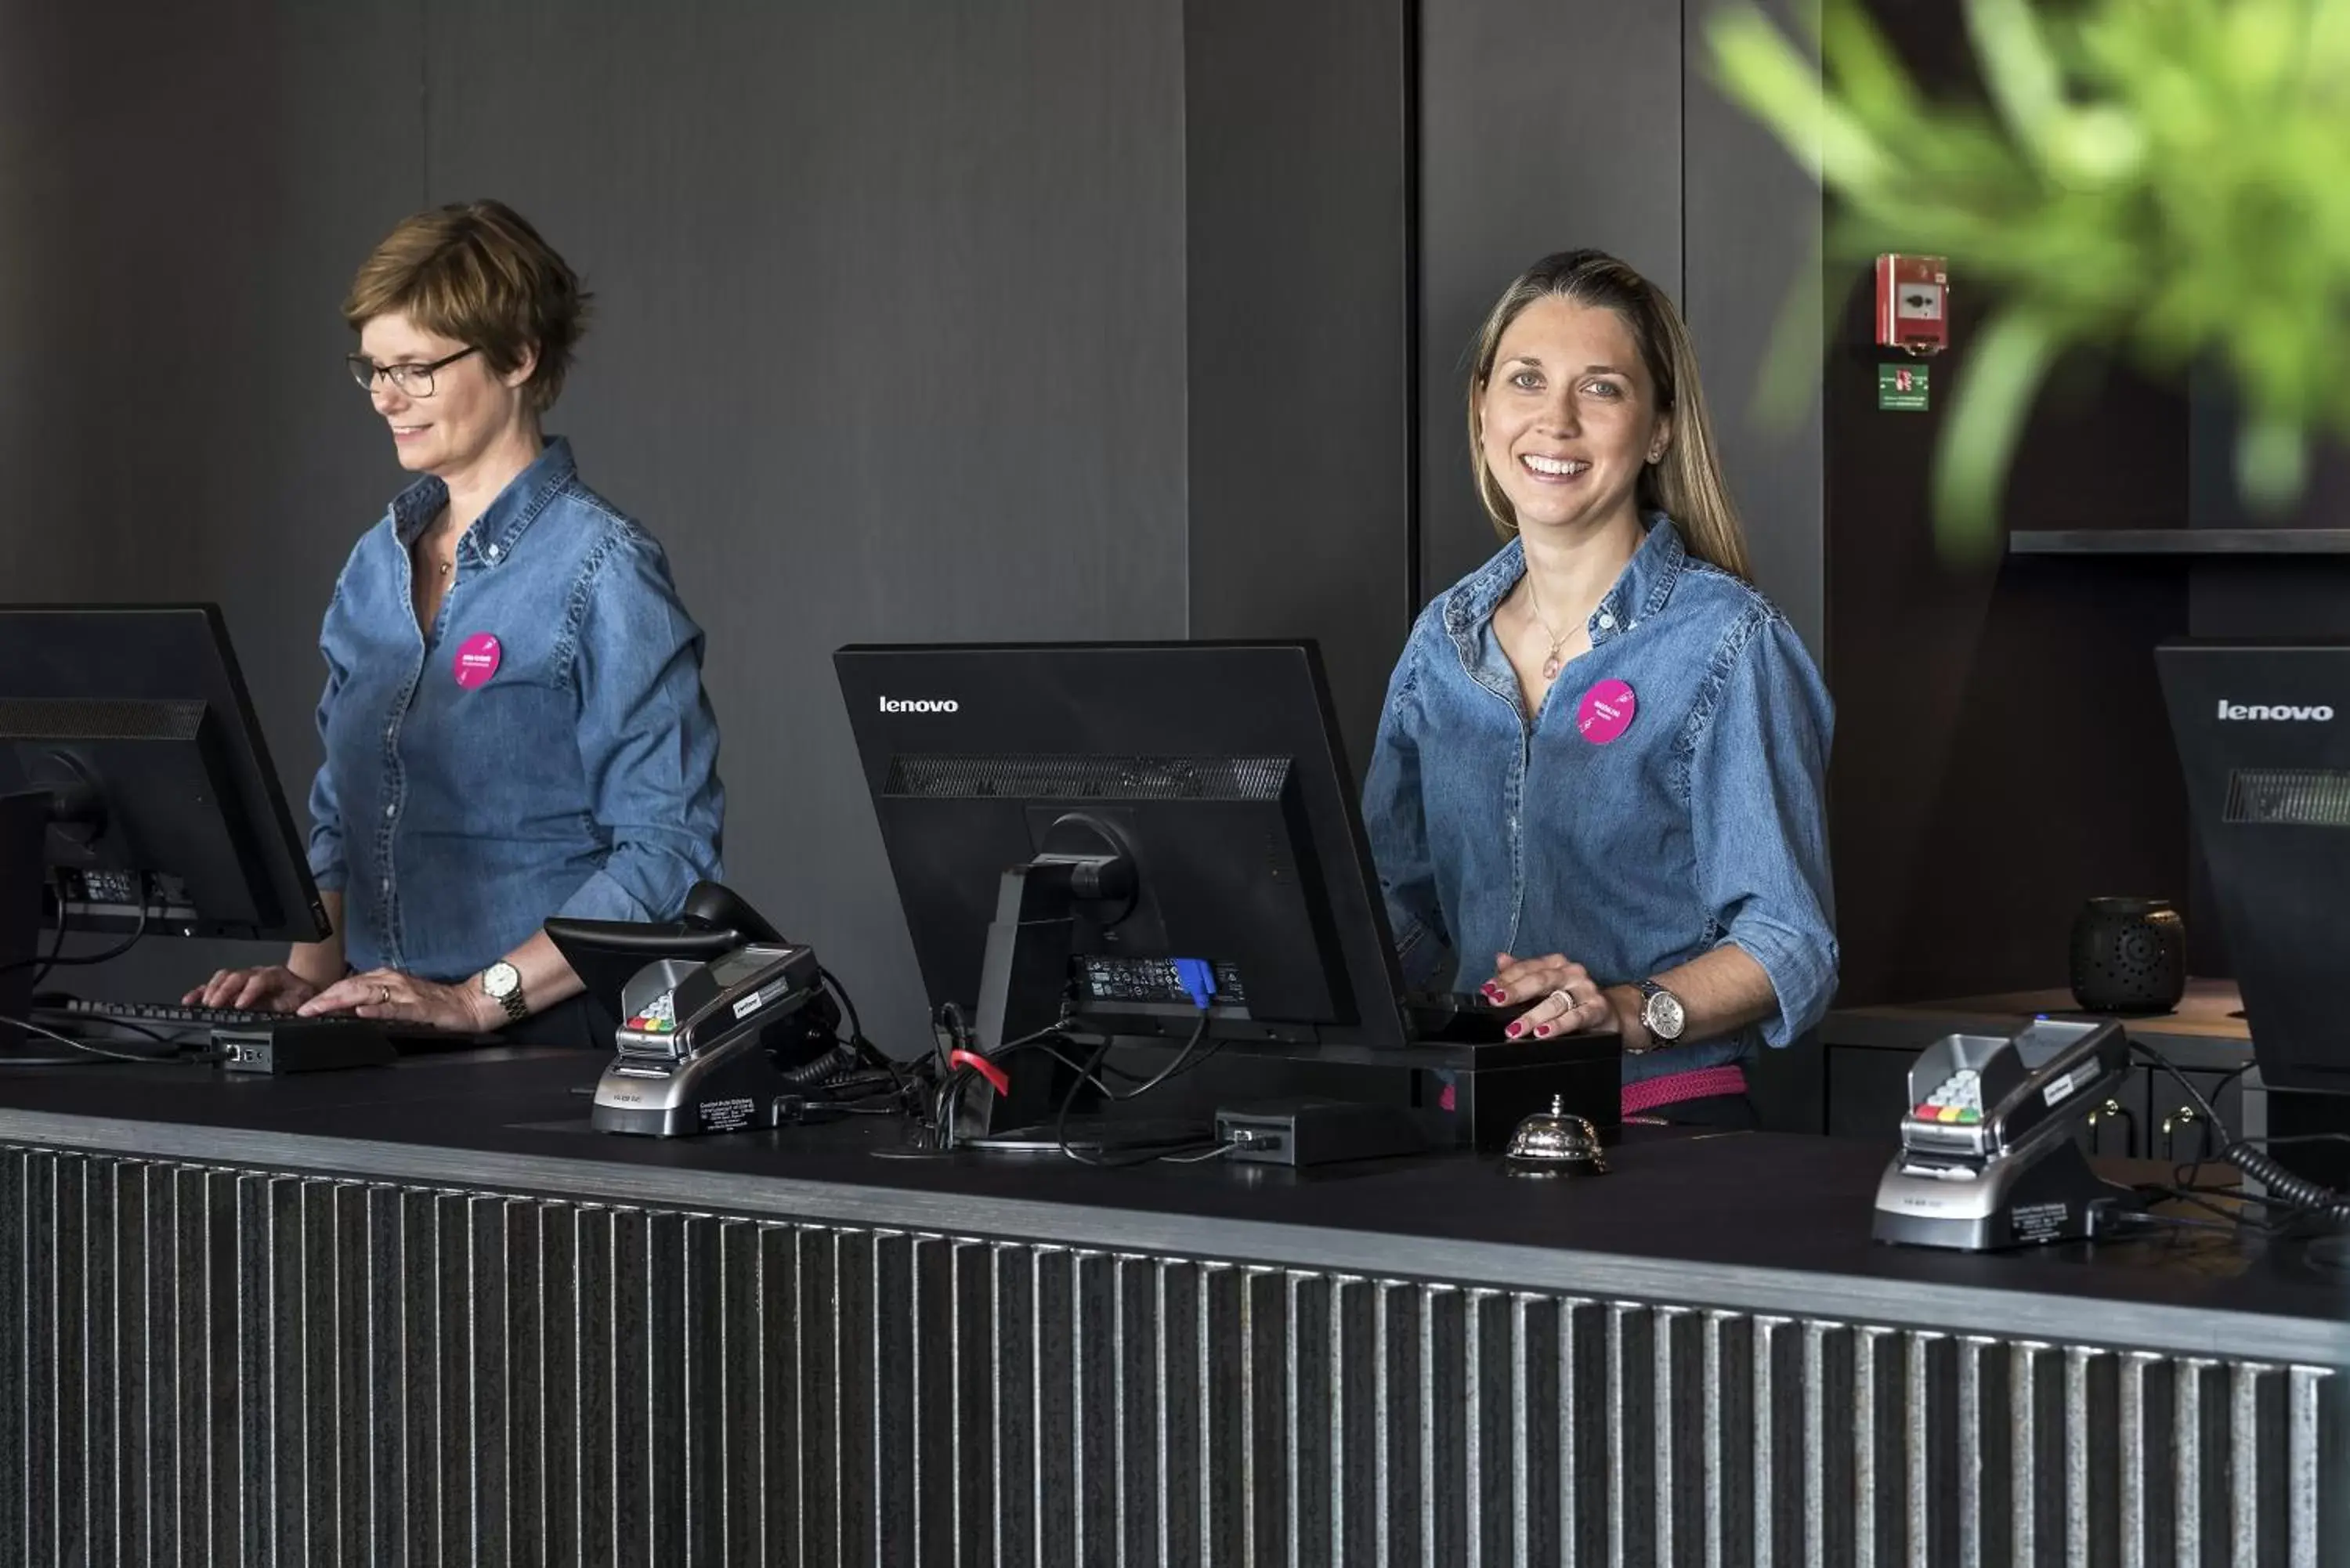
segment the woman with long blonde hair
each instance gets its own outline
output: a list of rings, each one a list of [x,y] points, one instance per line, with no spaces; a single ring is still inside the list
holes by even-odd
[[[1812,660],[1781,612],[1750,585],[1743,534],[1721,476],[1688,333],[1669,298],[1618,259],[1586,249],[1548,256],[1513,281],[1490,313],[1476,344],[1466,406],[1475,484],[1503,546],[1421,614],[1391,680],[1365,794],[1366,822],[1409,983],[1478,992],[1495,1007],[1530,1006],[1508,1028],[1515,1039],[1612,1027],[1625,1044],[1625,1114],[1752,1126],[1743,1066],[1760,1043],[1781,1047],[1817,1023],[1834,992],[1837,963],[1823,803],[1833,708]]]

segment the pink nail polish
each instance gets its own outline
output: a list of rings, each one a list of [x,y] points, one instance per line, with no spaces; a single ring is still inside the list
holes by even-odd
[[[1536,1027],[1534,1033],[1538,1037],[1546,1037],[1553,1032],[1553,1026],[1546,1023]]]
[[[1521,1035],[1525,1027],[1522,1022],[1513,1022],[1505,1031],[1505,1038],[1515,1039]]]

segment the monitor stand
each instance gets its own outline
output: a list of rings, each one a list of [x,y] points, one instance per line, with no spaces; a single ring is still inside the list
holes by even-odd
[[[1036,1052],[1018,1061],[1003,1055],[1003,1047],[1052,1029],[1062,1019],[1079,910],[1107,912],[1113,924],[1135,898],[1135,865],[1113,826],[1080,812],[1058,818],[1045,834],[1042,850],[1028,862],[1007,868],[1000,877],[996,911],[985,942],[973,1043],[978,1054],[1002,1065],[1014,1086],[1011,1096],[999,1096],[984,1079],[969,1084],[957,1101],[957,1136],[977,1137],[1041,1121],[1056,1107],[1070,1078],[1050,1056]]]
[[[38,954],[46,871],[45,841],[50,799],[45,793],[0,795],[0,1019],[22,1020],[28,1016]],[[22,1044],[22,1032],[12,1024],[0,1023],[0,1051],[15,1050]]]

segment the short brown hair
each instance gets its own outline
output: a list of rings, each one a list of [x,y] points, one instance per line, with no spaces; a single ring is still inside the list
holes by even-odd
[[[431,209],[405,219],[373,250],[359,268],[341,308],[345,320],[356,331],[376,317],[400,313],[427,330],[475,348],[496,374],[510,374],[535,348],[537,360],[525,389],[535,409],[545,411],[559,395],[575,345],[584,333],[590,297],[569,265],[520,215],[501,202],[483,200]]]
[[[1670,298],[1617,257],[1586,248],[1546,256],[1515,278],[1492,307],[1475,342],[1467,400],[1471,458],[1480,495],[1495,529],[1505,540],[1518,531],[1514,510],[1483,458],[1482,404],[1504,331],[1536,299],[1552,296],[1616,312],[1630,331],[1655,390],[1659,413],[1672,417],[1670,443],[1660,462],[1641,472],[1635,503],[1645,511],[1661,510],[1676,523],[1691,554],[1743,579],[1752,578],[1743,531],[1722,478],[1690,337]]]

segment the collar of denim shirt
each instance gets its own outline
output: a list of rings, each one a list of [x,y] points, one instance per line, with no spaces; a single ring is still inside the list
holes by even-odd
[[[1659,511],[1644,518],[1644,542],[1590,617],[1586,628],[1595,649],[1663,609],[1688,559],[1685,545],[1669,516]],[[1443,613],[1447,630],[1467,660],[1473,661],[1476,636],[1526,571],[1522,541],[1514,536],[1484,567],[1452,589]]]
[[[569,485],[576,475],[576,464],[567,437],[548,437],[539,456],[504,489],[459,541],[457,550],[476,564],[493,568],[510,559],[520,538],[548,504]],[[428,474],[395,497],[391,511],[396,535],[405,548],[448,504],[448,489],[441,479]]]

